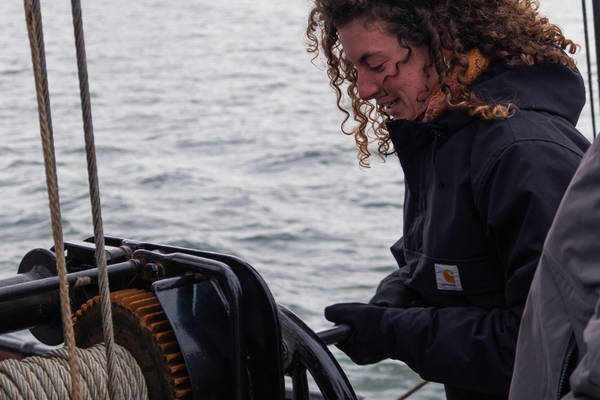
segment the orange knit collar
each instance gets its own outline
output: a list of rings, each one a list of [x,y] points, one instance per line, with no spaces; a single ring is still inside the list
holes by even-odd
[[[423,122],[430,122],[435,120],[441,116],[446,111],[448,107],[445,94],[442,92],[441,87],[438,87],[430,97],[429,102],[421,120]],[[489,60],[481,54],[481,53],[478,49],[474,49],[469,52],[468,57],[469,59],[466,74],[466,80],[467,84],[471,83],[485,71],[489,64]],[[458,81],[458,73],[455,67],[448,75],[447,84],[453,92],[459,86]]]

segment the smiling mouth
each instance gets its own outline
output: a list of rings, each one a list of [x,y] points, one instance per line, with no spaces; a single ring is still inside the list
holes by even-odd
[[[395,105],[398,103],[399,99],[398,99],[393,100],[393,101],[381,104],[381,108],[385,113],[389,113],[390,109]]]
[[[384,110],[388,109],[392,107],[397,103],[399,99],[396,99],[392,101],[387,103],[382,104],[382,106]]]

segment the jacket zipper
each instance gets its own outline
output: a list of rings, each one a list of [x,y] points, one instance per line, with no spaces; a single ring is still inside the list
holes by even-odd
[[[576,366],[577,356],[577,348],[574,333],[572,333],[570,337],[562,364],[558,383],[557,400],[559,400],[570,391],[569,379]]]

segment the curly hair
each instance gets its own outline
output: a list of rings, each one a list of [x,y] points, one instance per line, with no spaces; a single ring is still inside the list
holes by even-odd
[[[539,0],[314,0],[314,5],[309,15],[306,33],[308,39],[307,51],[314,54],[313,62],[321,52],[325,57],[331,87],[335,90],[338,108],[345,114],[341,127],[344,134],[353,135],[358,148],[358,158],[360,166],[369,167],[370,152],[368,147],[373,138],[377,143],[379,156],[383,158],[390,153],[390,140],[385,124],[389,119],[373,102],[361,99],[358,94],[357,70],[346,56],[339,40],[337,30],[356,18],[365,17],[369,20],[382,22],[386,33],[396,37],[401,44],[410,50],[410,46],[427,46],[431,63],[426,68],[433,66],[438,74],[440,87],[449,109],[465,109],[470,115],[485,119],[507,119],[515,113],[515,106],[511,104],[485,104],[469,88],[465,78],[468,65],[468,53],[475,48],[491,63],[502,62],[506,67],[529,66],[539,63],[554,63],[573,68],[575,64],[573,58],[566,53],[575,54],[579,46],[564,36],[560,28],[538,13]],[[458,85],[448,85],[448,69],[442,55],[442,48],[452,52],[449,61],[458,78]],[[345,109],[343,90],[344,86],[351,103],[351,110]],[[354,122],[349,128],[351,115]]]

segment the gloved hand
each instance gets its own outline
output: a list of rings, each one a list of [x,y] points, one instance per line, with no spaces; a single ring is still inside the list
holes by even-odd
[[[393,332],[386,320],[384,315],[389,308],[373,305],[361,303],[340,303],[329,306],[325,308],[325,316],[328,320],[337,324],[348,324],[352,329],[352,333],[349,338],[335,345],[350,357],[355,364],[363,365],[375,363],[389,357],[394,347],[395,339]]]
[[[403,308],[412,307],[420,305],[420,299],[418,293],[405,285],[400,277],[400,270],[396,270],[383,279],[378,286],[375,294],[368,303],[370,304],[387,307],[394,307]]]

